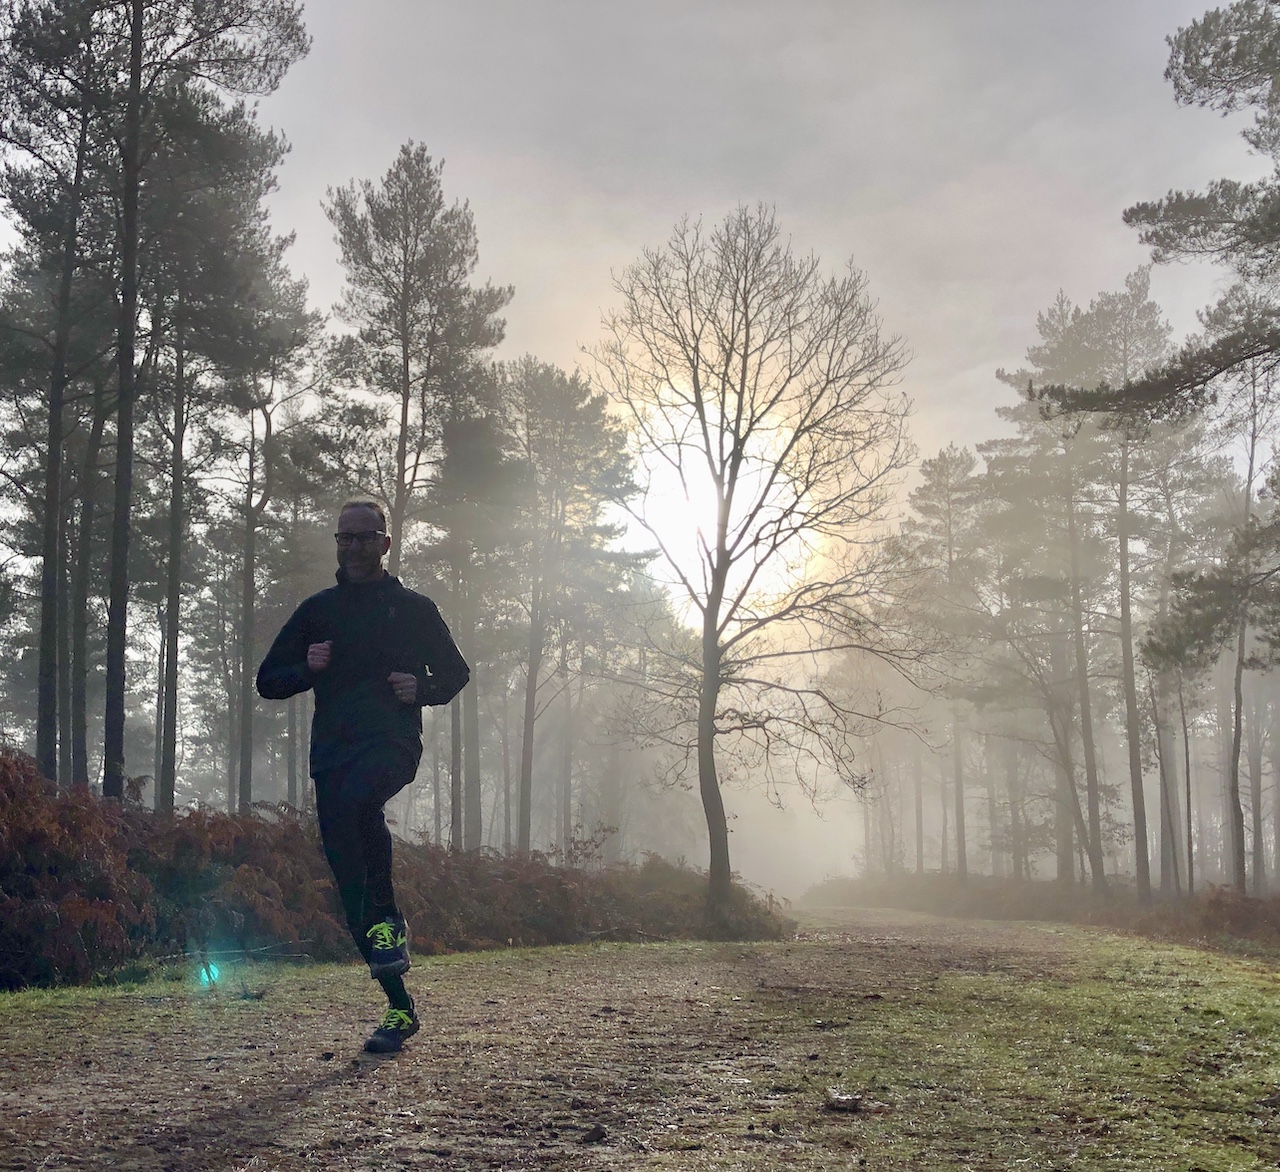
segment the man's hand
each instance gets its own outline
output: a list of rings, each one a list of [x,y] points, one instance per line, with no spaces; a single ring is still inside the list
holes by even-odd
[[[391,685],[397,699],[406,704],[411,704],[416,701],[418,682],[416,676],[410,673],[392,672],[388,677],[388,681]]]
[[[326,670],[331,660],[333,640],[328,640],[324,642],[312,644],[308,647],[306,662],[309,670],[316,673]]]

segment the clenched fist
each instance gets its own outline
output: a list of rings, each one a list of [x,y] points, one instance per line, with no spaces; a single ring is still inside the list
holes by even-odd
[[[417,677],[411,673],[393,672],[388,675],[388,681],[391,685],[394,693],[399,701],[406,704],[411,704],[415,702],[417,695]]]
[[[313,672],[320,672],[327,668],[331,660],[333,641],[328,640],[324,642],[312,644],[308,647],[306,661],[308,669]]]

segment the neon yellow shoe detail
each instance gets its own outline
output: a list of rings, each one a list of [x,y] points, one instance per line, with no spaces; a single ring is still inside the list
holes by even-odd
[[[394,1053],[399,1051],[404,1041],[419,1031],[419,1024],[412,1002],[408,1011],[392,1007],[388,1008],[379,1025],[364,1045],[364,1051],[374,1053]]]
[[[374,979],[385,976],[401,975],[410,969],[410,961],[408,947],[408,924],[403,918],[389,918],[372,925],[365,934],[370,943],[369,963],[371,975]]]

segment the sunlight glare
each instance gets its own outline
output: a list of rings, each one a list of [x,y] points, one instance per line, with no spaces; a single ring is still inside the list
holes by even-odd
[[[704,468],[700,475],[686,468],[684,478],[670,465],[663,463],[653,469],[647,491],[637,509],[645,527],[679,565],[691,568],[700,556],[701,538],[713,543],[718,507],[715,484]]]

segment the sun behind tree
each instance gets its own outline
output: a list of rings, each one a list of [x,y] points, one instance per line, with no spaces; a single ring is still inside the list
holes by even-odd
[[[895,385],[908,357],[900,338],[884,335],[863,273],[851,265],[840,276],[825,276],[816,257],[796,257],[780,234],[771,208],[737,209],[712,231],[687,218],[677,225],[665,249],[647,251],[614,282],[623,306],[605,320],[607,339],[594,353],[602,380],[635,430],[640,494],[631,514],[658,546],[668,586],[699,632],[697,658],[668,657],[673,680],[683,675],[685,706],[669,704],[673,684],[664,689],[662,740],[679,745],[695,765],[710,838],[710,910],[722,918],[730,895],[728,835],[717,760],[728,738],[754,762],[769,768],[788,755],[856,785],[852,748],[860,717],[822,686],[818,656],[825,652],[861,651],[897,659],[911,652],[888,628],[881,602],[888,572],[876,535],[913,452],[905,428],[910,404]],[[683,492],[697,515],[674,525],[669,500]]]

